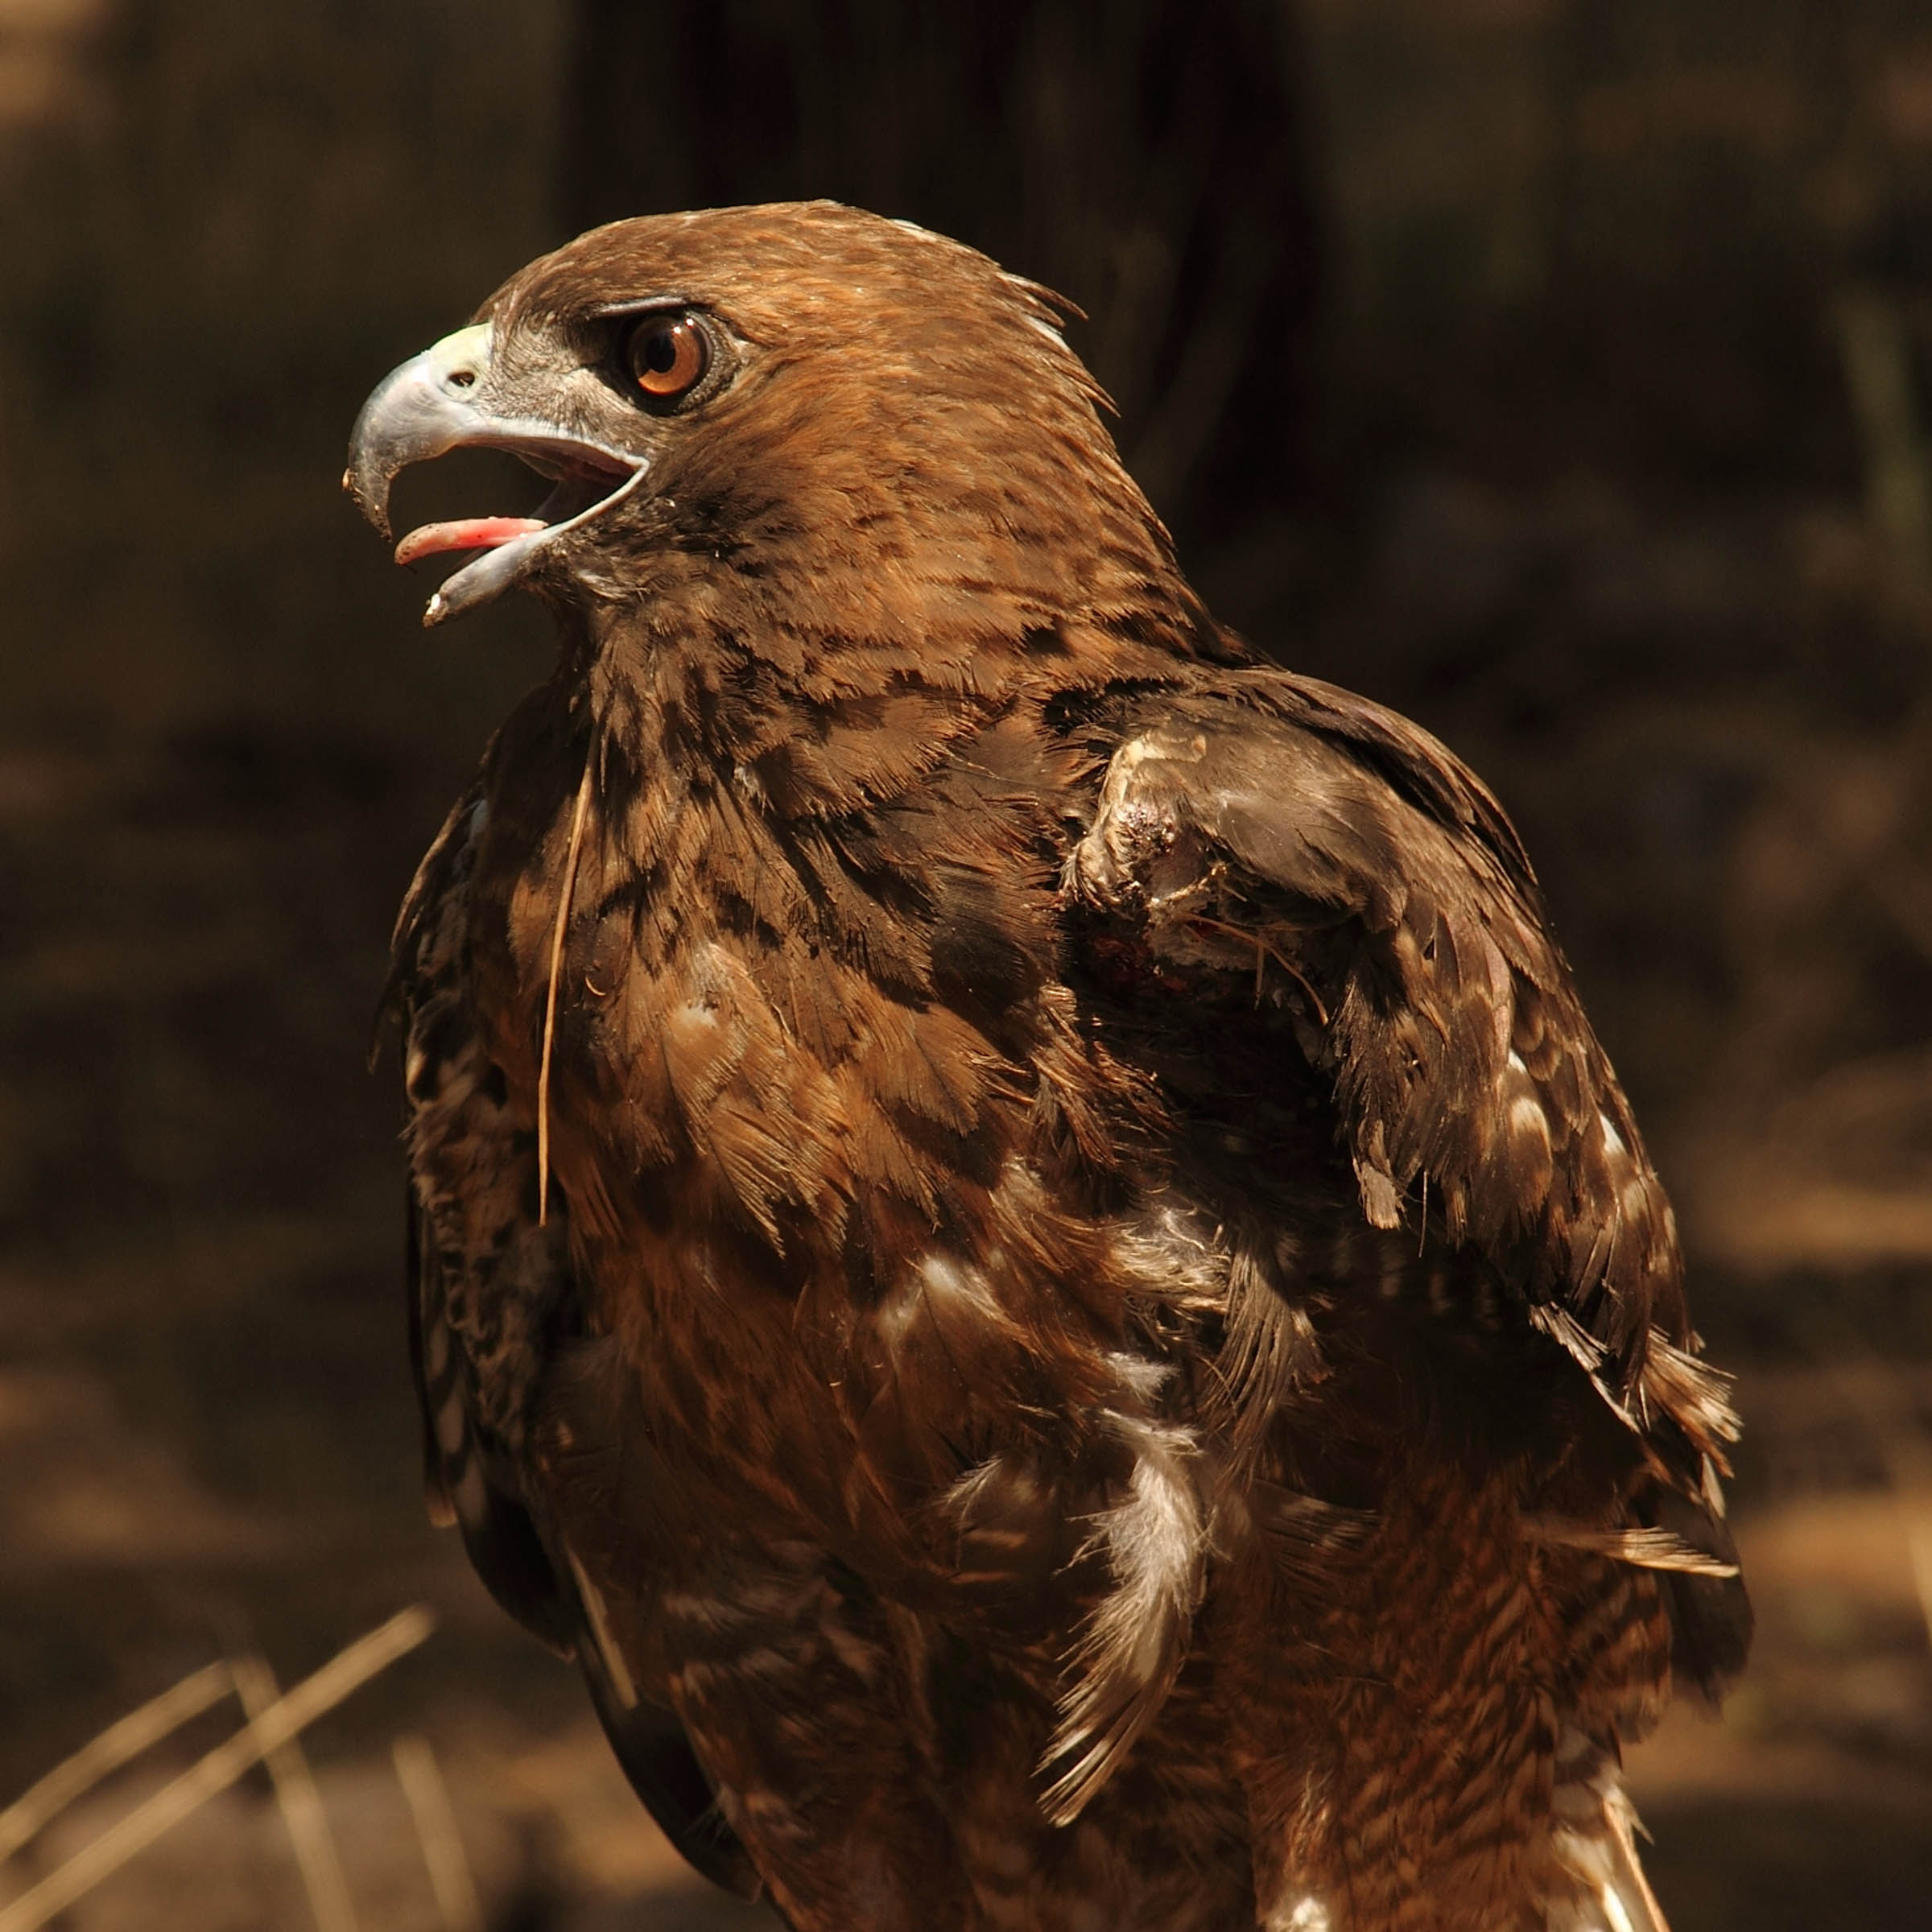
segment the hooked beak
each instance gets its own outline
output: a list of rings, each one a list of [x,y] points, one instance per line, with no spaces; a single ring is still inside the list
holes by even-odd
[[[431,626],[487,602],[523,576],[551,540],[605,511],[638,485],[646,472],[642,457],[578,436],[541,418],[496,414],[484,400],[491,368],[492,325],[484,322],[455,332],[402,365],[382,382],[363,406],[353,431],[343,485],[362,513],[386,538],[390,535],[388,506],[392,481],[402,469],[460,447],[499,448],[514,452],[556,485],[534,516],[489,516],[428,524],[411,531],[396,548],[398,564],[445,551],[484,553],[453,573],[427,602],[423,622]]]

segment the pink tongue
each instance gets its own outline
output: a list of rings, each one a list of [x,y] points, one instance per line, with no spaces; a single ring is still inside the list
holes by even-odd
[[[394,560],[399,565],[407,564],[427,555],[453,551],[484,550],[497,547],[517,537],[547,527],[542,519],[531,518],[494,517],[456,520],[428,524],[411,531],[397,547]]]

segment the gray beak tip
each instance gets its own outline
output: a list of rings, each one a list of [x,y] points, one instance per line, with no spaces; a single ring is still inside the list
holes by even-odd
[[[393,475],[371,464],[353,462],[343,473],[342,485],[358,510],[387,542],[392,535],[388,513],[388,487]]]

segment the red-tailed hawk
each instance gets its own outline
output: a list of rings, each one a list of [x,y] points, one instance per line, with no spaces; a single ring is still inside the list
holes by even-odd
[[[1338,689],[1262,665],[1206,612],[1114,450],[1043,291],[939,237],[835,205],[752,208],[615,224],[542,258],[375,392],[356,427],[348,482],[378,522],[397,470],[461,444],[511,449],[553,482],[539,510],[418,529],[398,556],[473,551],[429,603],[436,622],[520,585],[555,617],[556,669],[506,722],[419,872],[396,936],[415,1215],[414,1319],[432,1495],[507,1609],[581,1666],[612,1742],[645,1802],[694,1864],[815,1932],[959,1928],[1629,1932],[1662,1924],[1637,1866],[1617,1758],[1681,1682],[1710,1692],[1740,1662],[1748,1628],[1718,1491],[1733,1416],[1687,1323],[1671,1212],[1558,952],[1517,836],[1483,785],[1415,725]]]

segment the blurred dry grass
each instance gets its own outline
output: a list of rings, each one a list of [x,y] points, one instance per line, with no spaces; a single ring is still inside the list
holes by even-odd
[[[423,640],[418,601],[336,497],[342,435],[369,383],[555,235],[573,24],[598,10],[559,0],[352,0],[303,10],[213,0],[0,0],[0,1802],[142,1701],[213,1660],[256,1649],[294,1682],[403,1602],[434,1606],[439,1636],[302,1738],[358,1922],[390,1931],[444,1922],[390,1752],[401,1733],[431,1741],[491,1928],[729,1922],[683,1880],[621,1784],[567,1673],[511,1631],[419,1511],[401,1330],[394,1107],[361,1059],[394,900],[477,746],[544,650],[532,613],[510,609]],[[1596,1016],[1677,1192],[1712,1351],[1744,1372],[1738,1531],[1762,1619],[1757,1662],[1719,1724],[1683,1712],[1632,1764],[1678,1932],[1913,1923],[1932,1884],[1932,1654],[1910,1538],[1928,1537],[1924,1449],[1932,1440],[1932,616],[1922,526],[1932,289],[1932,22],[1902,0],[1307,0],[1300,14],[1331,256],[1317,414],[1278,429],[1319,485],[1305,510],[1203,536],[1189,559],[1223,609],[1297,663],[1402,704],[1473,759],[1521,819]],[[298,1925],[310,1907],[271,1783],[251,1773],[75,1908],[75,1927]],[[213,1711],[61,1818],[0,1875],[0,1899],[53,1868],[235,1727]]]

